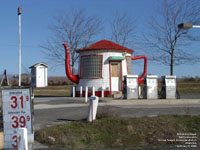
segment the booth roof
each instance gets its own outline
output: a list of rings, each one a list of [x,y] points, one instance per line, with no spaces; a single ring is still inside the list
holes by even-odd
[[[99,50],[109,50],[118,51],[127,52],[132,54],[133,52],[133,50],[132,50],[120,45],[108,40],[102,40],[100,41],[99,41],[87,47],[77,50],[78,54],[79,53],[83,51]]]
[[[29,67],[30,69],[33,68],[37,67],[38,66],[43,66],[47,68],[48,68],[48,64],[44,63],[36,63],[36,64]]]

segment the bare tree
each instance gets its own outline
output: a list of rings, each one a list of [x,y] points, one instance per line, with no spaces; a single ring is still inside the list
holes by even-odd
[[[164,0],[159,6],[156,12],[158,14],[150,18],[147,29],[151,31],[145,34],[144,37],[146,52],[149,52],[150,59],[154,61],[159,62],[170,67],[170,74],[173,75],[174,73],[174,65],[180,65],[186,63],[190,63],[198,61],[200,57],[192,56],[191,52],[192,52],[188,45],[193,41],[198,38],[194,32],[194,30],[181,30],[177,27],[179,23],[185,22],[189,22],[195,24],[200,23],[200,5],[199,1],[193,0],[184,0],[180,1],[170,0]]]
[[[132,19],[134,18],[128,15],[128,14],[124,12],[124,13],[115,12],[113,16],[113,17],[110,22],[111,32],[111,38],[114,42],[119,43],[119,44],[124,46],[128,46],[132,45],[132,43],[135,37],[136,33],[136,19]]]
[[[101,30],[101,21],[95,16],[90,16],[86,15],[86,13],[84,9],[71,9],[70,12],[54,17],[54,22],[50,27],[50,29],[53,33],[53,37],[47,40],[46,44],[40,46],[44,49],[44,53],[47,54],[47,58],[52,62],[52,61],[57,65],[64,65],[65,63],[65,54],[64,49],[62,45],[63,42],[66,42],[68,45],[70,50],[71,60],[71,65],[73,69],[75,65],[79,56],[76,52],[76,50],[82,47],[84,47],[90,44],[94,38]]]

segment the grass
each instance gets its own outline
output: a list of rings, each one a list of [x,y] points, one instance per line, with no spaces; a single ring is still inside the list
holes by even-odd
[[[180,94],[193,94],[200,93],[200,82],[198,81],[184,81],[180,80],[182,81],[177,81],[177,89]],[[159,91],[161,91],[161,83],[159,83],[158,86]]]
[[[43,88],[35,88],[34,91],[35,96],[70,96],[70,86],[68,85],[62,85],[64,86],[59,85],[61,86],[50,86]]]
[[[73,122],[71,123],[59,125],[39,130],[35,134],[35,139],[42,143],[47,145],[51,147],[64,147],[78,149],[121,149],[137,147],[152,147],[173,146],[182,142],[172,141],[165,142],[157,141],[160,139],[177,139],[177,133],[196,133],[198,137],[197,141],[200,141],[200,125],[200,116],[160,116],[158,117],[153,117],[131,118],[126,118],[112,117],[102,118],[92,123],[87,123],[84,121]]]
[[[180,94],[185,93],[191,94],[190,93],[192,94],[193,93],[200,93],[200,82],[198,81],[199,82],[195,81],[180,81],[178,82],[177,83],[177,88]]]

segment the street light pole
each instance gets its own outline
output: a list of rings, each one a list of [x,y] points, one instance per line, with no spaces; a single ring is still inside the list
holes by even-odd
[[[196,28],[200,28],[200,25],[194,25],[191,27]]]
[[[18,11],[19,23],[19,59],[18,70],[19,82],[19,86],[21,86],[21,7],[18,7]]]
[[[200,28],[200,25],[194,25],[191,23],[180,23],[179,25],[178,23],[178,28],[181,29],[185,29],[196,28]]]

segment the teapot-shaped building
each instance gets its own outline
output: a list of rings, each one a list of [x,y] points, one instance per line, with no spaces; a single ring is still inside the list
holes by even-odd
[[[146,56],[140,56],[132,57],[134,52],[133,50],[127,48],[113,42],[106,40],[102,40],[87,47],[77,50],[77,53],[79,53],[79,62],[78,75],[74,75],[71,73],[70,60],[70,55],[69,50],[67,44],[63,44],[65,48],[66,56],[65,64],[66,66],[66,73],[69,79],[73,82],[77,84],[76,89],[76,96],[79,96],[81,87],[82,87],[83,97],[85,94],[85,88],[86,86],[90,89],[95,86],[95,96],[101,96],[103,88],[104,96],[108,96],[114,93],[119,92],[123,92],[124,86],[123,81],[125,75],[132,75],[132,60],[139,59],[144,59],[144,71],[142,75],[138,78],[138,82],[140,85],[143,81],[143,77],[146,75],[147,67],[147,60]],[[89,92],[89,96],[93,93]]]

